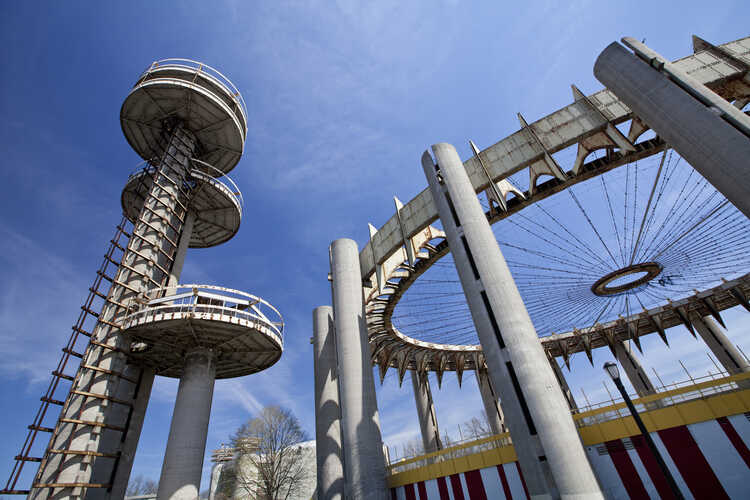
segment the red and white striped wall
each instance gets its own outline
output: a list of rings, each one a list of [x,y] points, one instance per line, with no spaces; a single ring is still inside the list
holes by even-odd
[[[655,432],[652,436],[666,463],[686,499],[750,499],[750,412],[685,426],[680,426]],[[588,455],[606,499],[644,499],[673,498],[664,478],[641,435],[630,438],[619,439],[587,447]],[[464,500],[529,499],[518,463],[515,462],[397,487],[391,490],[393,500]]]

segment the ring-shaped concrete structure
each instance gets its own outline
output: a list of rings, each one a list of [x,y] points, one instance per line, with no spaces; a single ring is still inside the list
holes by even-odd
[[[194,183],[188,209],[196,215],[189,243],[189,248],[206,248],[215,246],[230,240],[238,231],[242,220],[243,204],[242,195],[232,179],[215,170],[210,164],[192,158],[191,163],[192,168],[189,182]],[[156,167],[146,165],[130,175],[121,195],[121,204],[125,215],[132,223],[136,220],[141,210],[146,195],[151,188]]]
[[[182,376],[186,353],[199,349],[212,350],[216,365],[216,378],[231,378],[259,372],[275,364],[281,356],[283,349],[283,319],[278,311],[263,299],[244,292],[215,286],[186,284],[173,287],[150,290],[142,300],[135,301],[131,304],[130,313],[124,318],[122,330],[132,341],[131,357],[144,365],[155,368],[157,375],[178,378]]]
[[[503,198],[501,208],[488,211],[487,216],[492,224],[558,192],[615,168],[664,151],[668,146],[658,137],[637,142],[649,128],[607,88],[586,97],[573,85],[573,103],[530,124],[519,115],[521,129],[465,161],[464,165],[477,194],[497,188]],[[430,225],[439,218],[430,193],[426,188],[406,204],[397,203],[396,214],[378,229],[370,227],[371,238],[360,253],[361,272],[364,285],[368,327],[373,362],[379,365],[382,378],[389,367],[397,368],[401,380],[407,369],[436,371],[439,382],[445,370],[456,370],[460,378],[463,369],[474,369],[484,365],[484,358],[479,345],[449,345],[422,341],[405,335],[393,326],[391,316],[399,299],[414,281],[449,250],[443,232]],[[656,331],[666,340],[664,329],[680,324],[688,324],[688,314],[693,311],[706,315],[740,304],[750,309],[750,273],[723,284],[642,312],[604,324],[586,325],[569,333],[551,335],[540,339],[549,355],[567,358],[574,352],[586,352],[590,358],[591,349]],[[729,101],[741,104],[750,99],[750,78],[746,70],[750,63],[750,37],[707,49],[703,40],[694,39],[694,54],[672,63]],[[511,187],[502,184],[507,178],[524,169],[529,170],[529,191],[505,201]],[[565,172],[550,155],[577,144],[577,155],[571,170]],[[585,163],[589,154],[603,148],[607,155]],[[630,127],[626,136],[616,126],[628,122]],[[553,178],[537,185],[540,175],[549,175]]]
[[[233,83],[215,69],[202,63],[185,59],[165,59],[153,63],[143,72],[122,105],[120,116],[123,133],[131,146],[147,162],[162,155],[165,121],[176,120],[195,135],[197,142],[195,157],[226,173],[234,168],[241,158],[247,131],[247,110],[241,95]]]

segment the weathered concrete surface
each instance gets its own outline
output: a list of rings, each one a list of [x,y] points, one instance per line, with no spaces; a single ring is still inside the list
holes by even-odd
[[[652,67],[618,43],[612,43],[598,57],[594,67],[594,75],[672,147],[736,207],[750,218],[750,138],[721,117],[715,106],[708,106],[689,93],[690,88],[682,88],[665,74]],[[691,79],[695,91],[713,93],[698,80]]]
[[[578,406],[573,395],[571,390],[568,385],[561,368],[558,364],[555,358],[549,356],[549,361],[558,382],[571,410],[577,410]]]
[[[500,396],[513,443],[531,496],[537,498],[552,496],[583,499],[604,498],[582,446],[568,407],[491,228],[477,197],[467,171],[453,146],[442,143],[431,146],[445,186],[439,182],[433,160],[426,151],[421,159],[434,202],[437,206],[486,360],[490,379]],[[545,469],[551,472],[552,479],[545,473]]]
[[[697,314],[693,314],[690,318],[693,325],[711,351],[729,374],[733,375],[750,371],[750,365],[734,344],[732,343],[723,330],[714,319],[708,316],[701,316]]]
[[[437,451],[443,448],[441,439],[428,376],[427,372],[419,372],[412,370],[411,375],[416,407],[419,421],[423,445],[425,453],[429,453]]]
[[[364,311],[362,282],[359,270],[359,256],[356,242],[349,239],[334,240],[331,246],[331,266],[333,305],[339,370],[339,390],[341,409],[341,422],[346,490],[345,497],[355,499],[387,500],[389,496],[386,483],[385,466],[376,397]]]
[[[200,491],[200,486],[213,393],[215,376],[215,363],[211,350],[196,350],[186,354],[184,373],[180,381],[171,424],[158,490],[158,498],[166,500],[196,500]]]
[[[638,359],[635,355],[629,342],[615,342],[610,348],[615,357],[624,370],[627,377],[635,389],[638,396],[642,397],[656,393],[656,390],[645,370]]]
[[[497,396],[496,392],[492,386],[487,369],[480,369],[476,371],[476,377],[487,419],[490,429],[493,434],[500,434],[506,431],[504,420],[505,418]]]
[[[329,306],[320,306],[313,310],[313,335],[315,394],[315,415],[318,500],[332,500],[344,498],[345,482],[342,459],[341,427],[340,429],[341,411],[339,401],[338,374],[333,309]]]

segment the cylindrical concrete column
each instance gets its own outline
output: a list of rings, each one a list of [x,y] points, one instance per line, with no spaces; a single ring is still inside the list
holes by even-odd
[[[555,375],[555,376],[568,403],[570,410],[577,413],[578,408],[577,404],[564,376],[561,368],[554,357],[549,357],[549,361]]]
[[[571,416],[568,405],[560,389],[514,281],[466,171],[454,147],[443,143],[432,146],[444,185],[440,184],[433,161],[428,152],[423,155],[422,162],[435,204],[438,210],[486,360],[490,378],[502,401],[506,420],[530,495],[534,497],[557,496],[582,499],[603,498]],[[555,481],[545,475],[547,465]]]
[[[433,401],[427,372],[419,372],[412,370],[411,375],[416,407],[420,425],[423,445],[425,453],[431,453],[439,450],[443,448],[439,432],[436,414]]]
[[[315,385],[315,408],[317,475],[317,500],[344,499],[345,482],[343,469],[340,422],[341,414],[339,402],[339,391],[337,381],[337,363],[333,311],[330,306],[321,306],[313,310],[313,338]]]
[[[386,479],[380,427],[363,303],[363,291],[357,243],[349,239],[340,239],[333,242],[330,249],[335,332],[339,371],[338,379],[341,410],[341,427],[346,485],[345,498],[360,499],[385,500],[389,498]]]
[[[492,386],[487,370],[483,368],[476,370],[476,377],[483,403],[488,424],[493,434],[501,434],[507,430],[504,423],[504,417],[496,392]]]
[[[645,62],[617,43],[611,43],[599,56],[594,66],[594,75],[641,119],[647,124],[733,204],[749,218],[750,214],[750,138],[719,115],[722,111],[715,106],[708,105],[677,84],[665,74]],[[691,79],[687,79],[681,85],[690,85],[694,94],[712,95],[716,99],[722,99],[705,86]]]
[[[180,381],[158,488],[158,499],[163,500],[197,500],[199,493],[213,393],[216,368],[211,350],[196,350],[186,354],[184,371]]]
[[[657,392],[654,386],[640,362],[635,355],[629,342],[616,341],[610,348],[613,354],[624,370],[626,375],[639,396],[642,397],[653,394]]]
[[[708,347],[729,374],[733,375],[750,371],[750,365],[712,317],[692,314],[690,320]]]

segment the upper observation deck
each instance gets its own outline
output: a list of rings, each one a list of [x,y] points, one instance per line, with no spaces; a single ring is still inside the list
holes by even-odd
[[[238,163],[243,151],[247,130],[247,111],[245,103],[239,91],[229,79],[215,69],[202,63],[186,59],[164,59],[153,63],[143,72],[122,105],[120,116],[123,133],[131,146],[145,160],[152,161],[161,155],[165,131],[165,123],[170,120],[179,120],[184,127],[195,135],[198,143],[195,157],[212,165],[223,173],[227,173]]]
[[[123,320],[122,332],[130,336],[132,342],[130,355],[133,360],[155,368],[158,375],[178,378],[182,376],[186,352],[200,347],[213,351],[216,362],[216,378],[231,378],[259,372],[275,364],[283,353],[283,320],[281,315],[272,305],[260,298],[244,292],[215,286],[190,284],[154,289],[146,293],[144,298],[134,300],[130,305],[130,312]]]

